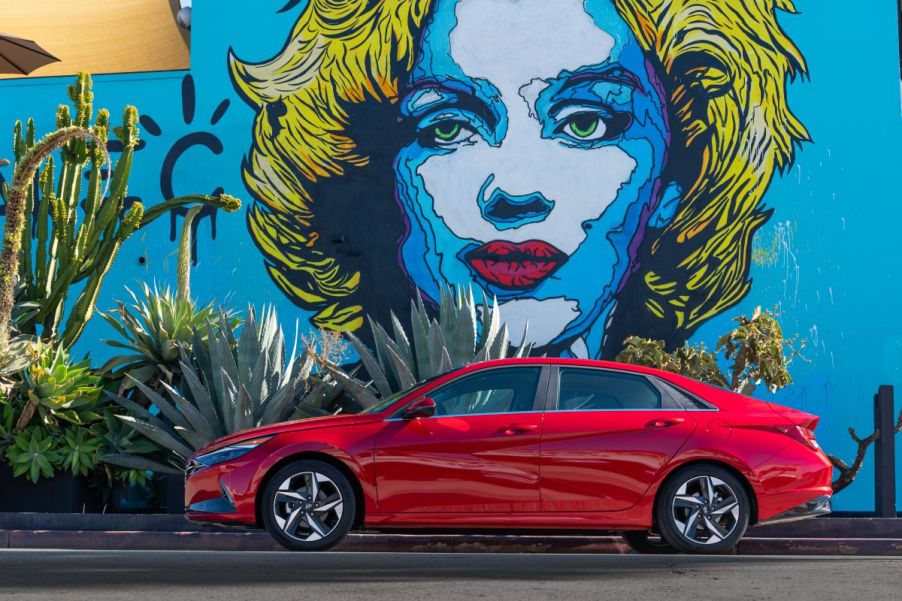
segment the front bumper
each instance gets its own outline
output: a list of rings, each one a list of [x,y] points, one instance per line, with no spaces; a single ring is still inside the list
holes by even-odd
[[[762,521],[757,525],[766,525],[790,522],[808,519],[829,514],[831,511],[831,495],[822,495],[766,520]]]
[[[185,498],[186,516],[189,520],[198,522],[255,524],[253,479],[257,469],[257,462],[240,460],[201,468],[196,468],[189,471],[185,487]]]

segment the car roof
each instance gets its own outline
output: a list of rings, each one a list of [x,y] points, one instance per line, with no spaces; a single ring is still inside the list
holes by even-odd
[[[664,377],[669,380],[674,374],[663,370],[644,366],[611,361],[588,359],[552,357],[524,357],[522,358],[509,358],[492,360],[475,363],[465,367],[460,371],[470,371],[490,367],[494,367],[522,365],[550,365],[603,368],[638,373]]]

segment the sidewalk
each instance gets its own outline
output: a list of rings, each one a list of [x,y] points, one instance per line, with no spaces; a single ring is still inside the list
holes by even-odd
[[[0,514],[0,548],[42,549],[149,550],[272,551],[281,549],[264,531],[236,530],[192,524],[178,515],[53,514]],[[802,522],[751,528],[734,552],[743,555],[871,555],[902,556],[902,519],[858,518],[822,518]],[[335,550],[369,552],[403,552],[618,553],[632,552],[619,536],[455,534],[392,534],[361,532],[349,535]]]

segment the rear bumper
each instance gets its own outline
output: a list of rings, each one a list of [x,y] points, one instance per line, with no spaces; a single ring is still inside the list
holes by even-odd
[[[791,509],[759,523],[759,525],[765,525],[790,522],[808,519],[829,514],[831,511],[831,495],[824,495],[810,500]]]

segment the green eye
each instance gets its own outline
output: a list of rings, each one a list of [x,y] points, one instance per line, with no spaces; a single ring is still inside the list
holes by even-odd
[[[565,127],[568,132],[575,137],[585,139],[592,137],[596,132],[601,121],[600,117],[596,113],[578,113],[569,118]]]
[[[451,121],[445,121],[434,126],[433,133],[437,140],[443,142],[449,142],[457,138],[463,128],[459,122]]]

